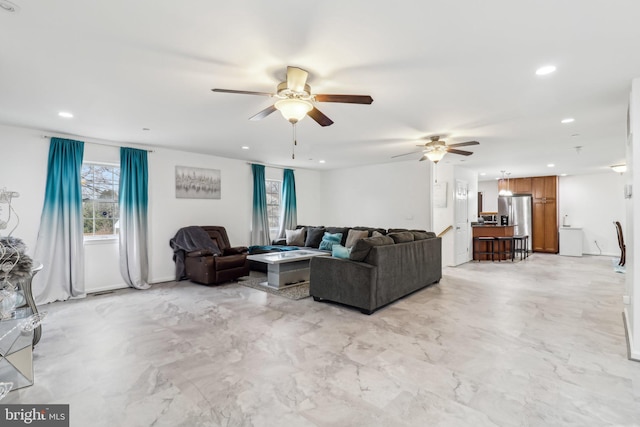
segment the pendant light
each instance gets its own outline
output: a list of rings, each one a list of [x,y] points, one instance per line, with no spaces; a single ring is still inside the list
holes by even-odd
[[[509,180],[508,176],[511,174],[509,172],[507,175],[507,187],[506,191],[505,189],[500,190],[498,194],[500,196],[511,196],[514,194],[510,191],[509,186]],[[504,170],[501,171],[502,175],[502,180],[504,183],[505,177],[505,175],[506,171]]]

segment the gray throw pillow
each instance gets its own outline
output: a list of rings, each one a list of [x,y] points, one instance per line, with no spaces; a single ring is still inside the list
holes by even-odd
[[[324,227],[315,227],[311,228],[307,228],[307,234],[304,246],[314,248],[318,248],[321,242],[325,232],[326,231]]]
[[[393,239],[387,236],[380,236],[378,237],[372,237],[364,239],[357,240],[353,247],[352,247],[349,259],[355,261],[362,261],[366,258],[370,251],[372,247],[376,246],[393,245],[394,243]]]
[[[374,230],[371,237],[378,237],[386,235],[376,230]]]
[[[403,231],[405,232],[401,232],[391,233],[387,236],[393,239],[394,243],[405,243],[415,241],[414,236],[411,232],[407,231]]]
[[[347,237],[345,247],[349,248],[353,247],[356,241],[368,237],[368,231],[366,230],[360,230],[350,229]]]
[[[290,246],[304,246],[305,242],[305,228],[294,230],[285,230],[286,238],[286,244]]]

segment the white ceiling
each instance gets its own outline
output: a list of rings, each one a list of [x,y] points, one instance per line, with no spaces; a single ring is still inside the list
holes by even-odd
[[[106,140],[121,144],[143,144],[288,166],[323,169],[410,160],[391,156],[409,152],[427,135],[444,134],[449,144],[474,139],[481,142],[469,157],[448,154],[442,162],[463,165],[495,178],[505,169],[513,176],[596,173],[624,160],[628,95],[632,78],[640,77],[640,2],[636,0],[542,0],[525,2],[509,0],[410,1],[334,0],[316,1],[286,0],[211,1],[106,0],[11,0],[21,9],[16,13],[0,12],[0,123],[39,129],[45,132]],[[372,105],[320,103],[316,106],[336,123],[324,129],[308,118],[299,123],[296,160],[291,159],[292,126],[277,112],[256,123],[247,119],[274,101],[266,97],[213,93],[211,87],[270,92],[284,79],[287,64],[309,70],[312,93],[369,94],[375,99]],[[553,63],[558,70],[548,77],[535,76],[536,68]],[[74,119],[58,118],[58,111],[72,111]],[[575,123],[560,124],[565,117],[575,117]]]

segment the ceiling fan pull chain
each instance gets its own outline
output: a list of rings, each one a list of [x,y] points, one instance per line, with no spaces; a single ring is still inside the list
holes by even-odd
[[[293,138],[292,155],[292,159],[295,159],[295,146],[297,145],[296,132],[296,123],[294,123],[292,124],[293,130]]]

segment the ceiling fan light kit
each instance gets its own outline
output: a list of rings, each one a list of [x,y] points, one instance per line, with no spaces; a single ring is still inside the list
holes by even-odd
[[[309,111],[313,110],[313,105],[309,102],[301,99],[291,98],[281,99],[274,104],[275,108],[278,109],[284,118],[293,124],[297,123],[305,117]]]
[[[447,152],[446,150],[439,147],[435,149],[427,152],[426,152],[422,158],[421,157],[420,161],[427,159],[437,164],[444,157]]]
[[[479,141],[468,141],[460,143],[448,144],[445,141],[441,140],[439,135],[429,137],[430,141],[424,144],[417,145],[418,147],[422,147],[421,153],[425,153],[418,161],[430,160],[436,164],[448,153],[456,154],[466,156],[472,155],[473,153],[468,151],[456,149],[455,147],[478,145]],[[394,158],[419,153],[417,152],[412,152],[393,156],[391,157]]]

